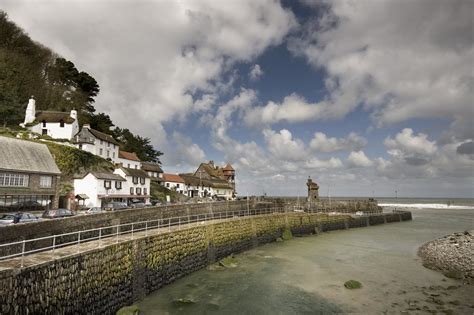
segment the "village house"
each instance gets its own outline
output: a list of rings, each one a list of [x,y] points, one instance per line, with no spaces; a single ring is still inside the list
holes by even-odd
[[[119,150],[118,157],[118,158],[114,160],[115,163],[120,164],[125,167],[128,168],[141,169],[141,162],[136,153],[132,152],[128,152]]]
[[[46,145],[29,141],[0,136],[0,211],[43,210],[58,207],[58,187],[61,173],[56,164],[49,150]]]
[[[79,132],[79,127],[76,110],[71,110],[70,112],[48,111],[36,111],[36,106],[35,99],[31,97],[28,103],[25,115],[24,123],[20,124],[22,126],[35,133],[48,136],[55,139],[64,139],[71,140],[75,134]]]
[[[84,124],[80,132],[77,133],[74,137],[74,142],[76,145],[76,147],[80,149],[109,160],[113,162],[117,161],[119,157],[119,147],[120,143],[114,139],[111,135],[101,132],[91,128],[89,124]]]
[[[103,207],[110,202],[124,202],[128,204],[139,202],[149,203],[150,199],[150,179],[143,170],[122,167],[118,167],[112,172],[90,172],[82,176],[79,176],[74,179],[74,192],[77,197],[84,201],[84,205],[88,207]]]
[[[182,194],[187,195],[187,192],[183,178],[176,174],[163,173],[162,176],[163,181],[162,184],[165,187],[171,190],[175,190],[177,192]]]
[[[201,179],[205,179],[215,181],[216,185],[220,187],[220,190],[224,189],[223,185],[224,181],[228,184],[225,190],[226,190],[225,194],[227,194],[228,186],[232,191],[233,196],[236,194],[235,185],[235,171],[229,162],[223,167],[216,166],[212,160],[207,163],[201,163],[197,170],[194,172],[193,176]]]
[[[161,167],[158,163],[148,162],[141,162],[141,169],[147,173],[151,180],[151,181],[162,182],[163,180],[162,175],[163,177],[163,171]]]
[[[234,196],[233,187],[226,180],[215,178],[206,178],[194,176],[193,174],[180,174],[180,177],[184,179],[187,195],[187,196],[193,198],[193,197],[208,198],[231,200]]]

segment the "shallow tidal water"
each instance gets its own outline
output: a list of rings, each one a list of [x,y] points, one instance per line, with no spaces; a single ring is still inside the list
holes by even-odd
[[[137,304],[143,314],[317,314],[340,313],[377,314],[398,314],[406,311],[412,314],[421,313],[474,314],[474,286],[464,284],[460,281],[447,278],[440,273],[423,267],[417,252],[419,246],[428,241],[455,232],[474,229],[474,210],[458,209],[415,209],[413,213],[413,221],[325,233],[264,245],[237,255],[238,267],[221,271],[201,270],[156,291]],[[354,278],[362,283],[363,288],[353,290],[345,289],[343,283]],[[195,303],[182,305],[172,302],[180,298],[189,299]]]

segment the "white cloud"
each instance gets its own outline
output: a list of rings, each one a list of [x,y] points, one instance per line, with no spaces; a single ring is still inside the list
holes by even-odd
[[[171,165],[183,168],[188,166],[193,167],[204,161],[206,157],[205,152],[197,144],[193,143],[191,138],[184,135],[178,132],[174,132],[172,135],[172,138],[169,145],[173,147],[173,150],[169,150],[163,157],[163,163],[166,165]]]
[[[304,36],[300,38],[294,37],[289,47],[295,54],[305,56],[310,64],[318,68],[323,67],[328,74],[326,85],[329,93],[327,103],[320,104],[319,113],[314,107],[309,116],[313,119],[342,117],[361,104],[368,111],[372,113],[374,121],[377,125],[391,124],[419,117],[440,117],[454,120],[452,130],[459,139],[474,138],[474,130],[471,126],[472,120],[465,117],[472,117],[472,91],[474,87],[474,78],[471,67],[465,67],[473,63],[474,53],[472,42],[472,13],[474,9],[474,2],[462,0],[452,1],[437,0],[403,1],[392,0],[382,1],[306,1],[323,13],[318,20],[311,20],[306,24]],[[321,10],[322,5],[326,6],[328,10]]]
[[[307,158],[307,152],[306,154],[305,144],[301,140],[297,139],[293,139],[291,132],[286,129],[282,129],[279,133],[269,129],[264,129],[263,133],[267,146],[268,150],[277,158],[281,160],[294,161],[303,160]]]
[[[412,157],[427,157],[432,155],[437,151],[437,147],[434,141],[429,141],[427,134],[420,133],[414,136],[412,128],[406,128],[396,135],[394,139],[388,137],[384,142],[385,146],[389,149],[388,153],[395,156]]]
[[[260,66],[261,65],[255,64],[252,68],[249,74],[249,76],[252,81],[255,81],[259,79],[264,73]]]
[[[325,152],[348,151],[358,151],[367,145],[367,140],[364,138],[353,132],[352,132],[345,138],[339,138],[332,137],[328,138],[327,135],[321,132],[316,132],[313,138],[310,142],[310,146],[313,150],[321,152]]]
[[[120,1],[111,6],[109,1],[70,1],[52,0],[45,2],[33,2],[26,0],[4,0],[2,6],[12,19],[27,31],[33,39],[51,48],[76,64],[78,68],[89,73],[100,83],[101,91],[96,104],[97,110],[107,112],[118,125],[152,138],[166,139],[166,135],[155,136],[155,126],[163,133],[163,123],[178,119],[182,121],[193,112],[205,112],[212,108],[221,94],[228,92],[228,82],[233,82],[232,67],[238,61],[248,62],[263,52],[267,47],[281,43],[286,34],[297,24],[291,11],[284,9],[279,2],[271,1],[225,1],[217,2],[212,0],[192,1]],[[141,110],[130,110],[131,105]]]
[[[368,167],[373,165],[373,162],[367,157],[363,151],[354,151],[349,154],[349,155],[347,159],[349,166],[354,167]]]

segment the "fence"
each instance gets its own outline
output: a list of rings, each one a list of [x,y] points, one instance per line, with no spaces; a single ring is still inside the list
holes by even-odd
[[[146,237],[150,230],[162,229],[167,232],[171,231],[172,227],[176,227],[179,231],[182,225],[198,224],[208,221],[268,214],[275,213],[290,213],[281,208],[267,208],[265,209],[246,209],[235,211],[228,211],[200,214],[193,214],[184,216],[156,219],[109,226],[66,233],[43,237],[19,241],[0,245],[0,261],[13,258],[21,257],[21,267],[23,267],[23,258],[27,255],[40,252],[51,251],[53,257],[56,249],[76,244],[78,252],[80,252],[80,245],[92,241],[98,240],[98,247],[101,247],[101,240],[114,238],[118,244],[119,235],[130,234],[132,239],[137,232],[145,232]],[[383,215],[381,212],[367,212],[360,216],[372,216]],[[308,213],[328,213],[323,211],[317,211],[313,209],[305,212]],[[392,212],[395,213],[401,213],[402,211]],[[294,212],[301,212],[299,209]]]

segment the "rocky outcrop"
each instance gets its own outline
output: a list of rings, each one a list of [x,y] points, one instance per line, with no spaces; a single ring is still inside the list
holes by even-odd
[[[440,271],[448,277],[458,279],[463,279],[469,283],[474,283],[474,230],[451,234],[425,244],[421,246],[418,252],[423,261],[423,265],[428,268]]]

